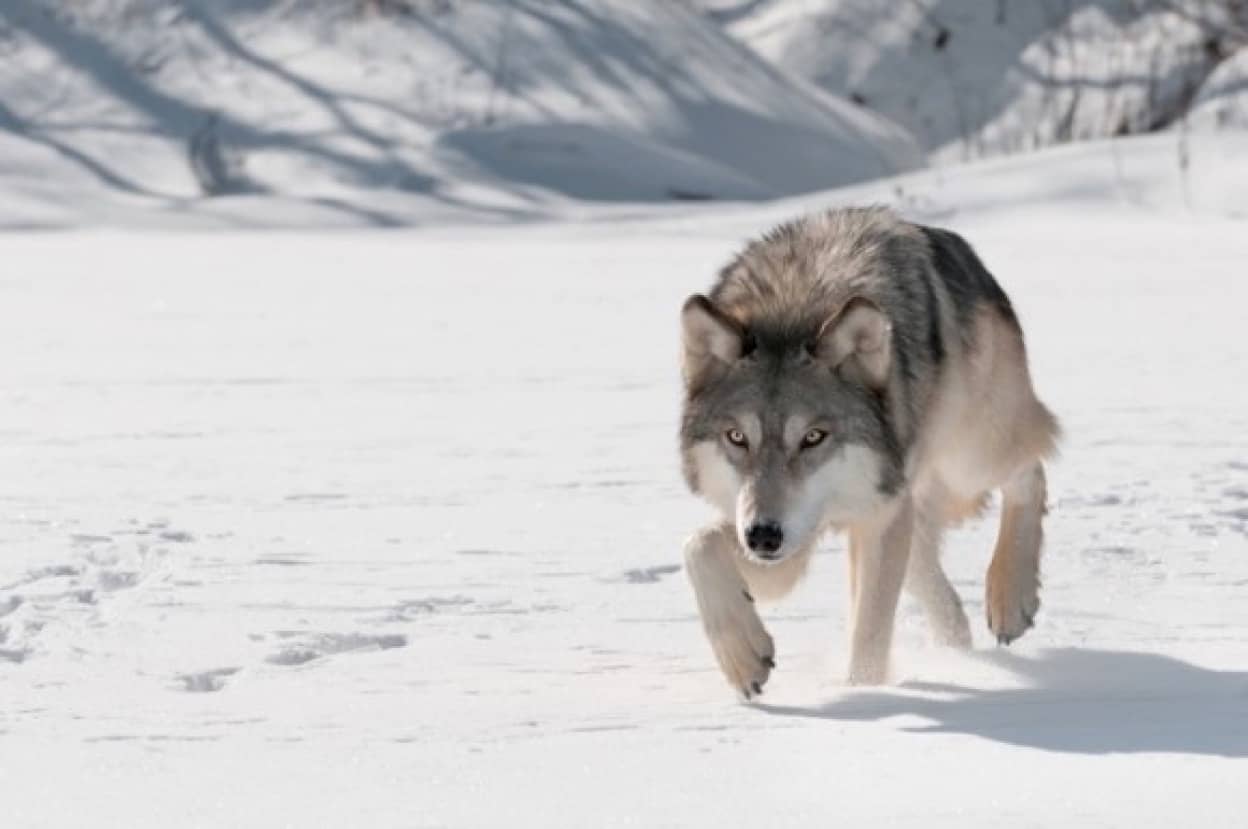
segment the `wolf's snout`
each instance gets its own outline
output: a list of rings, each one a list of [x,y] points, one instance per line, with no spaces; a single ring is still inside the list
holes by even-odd
[[[751,551],[766,556],[774,553],[781,547],[783,540],[783,532],[781,526],[774,521],[754,522],[747,528],[745,536],[747,544]]]

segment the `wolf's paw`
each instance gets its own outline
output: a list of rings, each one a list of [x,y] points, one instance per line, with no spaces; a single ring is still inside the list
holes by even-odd
[[[933,624],[933,639],[936,644],[941,647],[964,651],[971,649],[973,644],[969,621],[959,605],[957,609],[958,613],[947,618],[943,618]]]
[[[924,595],[924,606],[933,642],[938,646],[958,650],[969,650],[972,646],[972,638],[969,622],[961,601],[951,586],[937,593]]]
[[[888,677],[887,661],[856,661],[852,662],[846,678],[847,685],[855,686],[874,686],[886,684]]]
[[[728,682],[748,700],[762,693],[763,687],[775,665],[773,639],[765,629],[748,592],[742,590],[739,595],[722,597],[710,603],[704,618],[707,634],[718,662]]]
[[[1007,645],[1020,637],[1033,626],[1035,617],[1040,605],[1038,580],[1034,578],[1024,579],[1007,579],[997,577],[990,571],[987,583],[985,608],[988,626],[1000,644]]]

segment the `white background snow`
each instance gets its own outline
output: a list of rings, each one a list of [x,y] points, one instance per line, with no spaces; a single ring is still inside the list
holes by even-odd
[[[918,130],[903,106],[908,61],[896,58],[870,76],[898,98],[876,110],[855,105],[793,47],[769,52],[801,13],[847,15],[862,3],[533,3],[499,4],[409,3],[413,16],[368,13],[369,4],[91,2],[50,18],[34,0],[0,6],[0,539],[0,826],[97,826],[1244,826],[1248,797],[1248,139],[1242,128],[1242,54],[1211,73],[1185,128],[1003,155],[984,130],[971,163],[954,163],[968,145]],[[971,614],[978,649],[964,656],[931,648],[917,610],[903,603],[891,686],[846,688],[844,545],[829,538],[797,594],[763,613],[778,644],[777,668],[759,704],[740,704],[714,667],[681,566],[680,544],[709,514],[685,489],[677,466],[677,310],[745,239],[805,210],[868,202],[890,203],[911,218],[964,232],[1013,297],[1026,330],[1037,389],[1066,427],[1062,456],[1052,466],[1042,609],[1036,628],[1008,650],[990,643],[981,597],[995,514],[950,535],[944,560]],[[237,191],[206,196],[186,156],[210,109]],[[496,90],[492,34],[512,26],[508,81]],[[1015,118],[1038,124],[1025,89],[1006,94]],[[197,8],[243,48],[214,47]],[[973,49],[957,72],[997,65]],[[1079,25],[1106,33],[1093,8]],[[912,9],[878,30],[884,42]]]

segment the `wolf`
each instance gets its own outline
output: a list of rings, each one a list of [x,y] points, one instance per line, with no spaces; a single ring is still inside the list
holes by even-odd
[[[1044,461],[1056,452],[1060,424],[1033,391],[1020,322],[1008,297],[964,238],[950,231],[908,222],[885,207],[834,209],[784,224],[748,244],[723,268],[708,294],[690,296],[681,310],[683,401],[679,443],[687,486],[715,506],[720,516],[685,542],[684,559],[705,631],[725,678],[747,699],[760,693],[775,665],[774,643],[756,611],[755,600],[778,600],[803,577],[818,539],[830,530],[847,534],[851,618],[848,682],[877,685],[887,680],[895,611],[903,585],[921,606],[936,642],[965,649],[972,641],[966,614],[938,559],[942,529],[981,511],[993,490],[1001,492],[1000,529],[986,577],[986,623],[999,643],[1009,644],[1032,626],[1039,606],[1039,567],[1046,496]]]

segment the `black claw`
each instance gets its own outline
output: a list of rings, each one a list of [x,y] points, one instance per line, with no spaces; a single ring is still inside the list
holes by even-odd
[[[764,665],[770,669],[775,669],[776,665],[774,658],[771,656],[763,656],[760,661]]]
[[[745,700],[747,701],[751,700],[751,694],[749,688],[742,688],[742,693]]]
[[[748,590],[743,589],[742,593],[743,593],[744,598],[748,601],[753,604],[755,601],[754,597],[750,594]]]
[[[761,687],[759,682],[755,681],[751,685],[753,692],[757,695],[761,695],[762,691]]]

